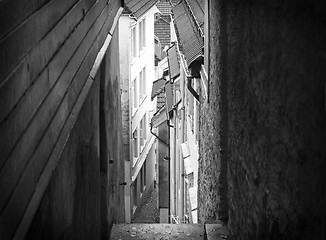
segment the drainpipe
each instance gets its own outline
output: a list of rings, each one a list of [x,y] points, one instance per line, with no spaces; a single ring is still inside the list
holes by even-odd
[[[172,215],[171,212],[171,156],[170,152],[171,150],[169,145],[168,150],[168,176],[169,182],[168,187],[169,185],[168,197],[169,201],[168,202],[168,223],[171,223],[171,219],[170,215]],[[170,123],[168,118],[167,122],[168,130],[168,140],[170,146]]]
[[[193,79],[193,77],[191,76],[187,76],[187,87],[191,94],[195,97],[198,102],[199,100],[199,95],[193,88],[191,84]]]
[[[169,147],[169,144],[167,143],[156,134],[153,132],[153,127],[151,122],[150,124],[151,128],[150,129],[151,134],[155,136],[156,138],[167,146]]]

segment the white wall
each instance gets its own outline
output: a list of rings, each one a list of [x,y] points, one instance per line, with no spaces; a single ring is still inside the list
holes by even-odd
[[[147,156],[147,161],[152,158],[155,162],[155,155],[150,151],[151,147],[154,142],[154,138],[150,132],[149,124],[150,120],[149,115],[150,117],[149,111],[154,111],[153,103],[150,98],[151,98],[152,83],[155,79],[154,52],[154,14],[159,10],[154,6],[137,20],[131,18],[127,15],[121,16],[119,23],[119,30],[120,34],[119,38],[120,64],[121,88],[121,96],[123,120],[124,132],[124,143],[128,144],[129,159],[126,159],[126,169],[126,180],[127,184],[125,193],[126,199],[126,211],[129,211],[130,207],[130,185],[137,176]],[[132,149],[132,144],[131,139],[132,133],[137,127],[139,128],[140,122],[145,113],[147,113],[147,142],[135,165],[131,166],[132,161],[129,161],[133,158]],[[135,78],[139,78],[139,74],[145,66],[146,68],[146,95],[136,111],[133,111],[133,101],[131,91],[131,83]],[[145,29],[146,37],[146,46],[139,56],[132,58],[131,51],[131,26],[136,26],[137,49],[137,53],[139,53],[138,49],[139,45],[139,22],[145,17],[146,19]],[[151,168],[146,170],[148,175],[152,177],[148,179],[154,179],[155,163],[147,164]],[[130,211],[126,215],[126,221],[128,216],[130,222]]]

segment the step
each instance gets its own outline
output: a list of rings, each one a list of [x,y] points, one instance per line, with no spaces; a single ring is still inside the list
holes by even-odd
[[[204,225],[200,224],[162,224],[156,223],[158,224],[117,224],[113,226],[111,233],[111,240],[135,240],[139,239],[150,240],[166,240],[170,239],[176,240],[180,239],[199,240],[204,240]]]
[[[228,229],[224,224],[220,223],[217,223],[213,224],[205,224],[205,232],[206,238],[204,239],[211,240],[223,240],[227,239],[228,233]]]

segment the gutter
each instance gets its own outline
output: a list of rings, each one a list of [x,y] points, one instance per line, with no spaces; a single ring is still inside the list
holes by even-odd
[[[192,81],[194,77],[193,76],[189,74],[188,68],[186,66],[188,65],[185,62],[185,60],[182,53],[180,51],[178,45],[177,48],[176,48],[179,55],[180,56],[181,56],[180,62],[184,72],[187,79],[187,87],[191,94],[195,97],[198,102],[199,100],[199,95],[191,85],[191,81]]]

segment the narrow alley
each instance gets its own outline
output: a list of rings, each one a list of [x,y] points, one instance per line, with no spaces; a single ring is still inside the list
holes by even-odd
[[[177,239],[230,240],[314,240],[326,239],[326,26],[326,0],[252,0],[248,1],[234,0],[0,0],[0,240],[71,240]]]
[[[136,223],[160,223],[159,214],[159,210],[157,204],[158,198],[158,194],[157,189],[153,189],[152,191],[146,200],[139,213],[137,217],[131,222]]]

